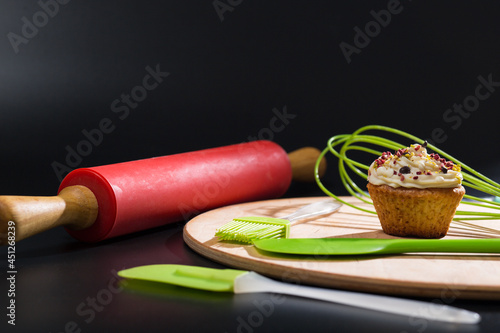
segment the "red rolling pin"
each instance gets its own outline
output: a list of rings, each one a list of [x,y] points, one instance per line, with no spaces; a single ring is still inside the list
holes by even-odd
[[[313,170],[319,151],[314,148],[304,148],[288,154],[278,145],[269,141],[255,141],[247,143],[134,161],[74,170],[63,179],[57,196],[46,197],[0,196],[0,245],[8,244],[8,222],[15,221],[16,242],[57,226],[65,226],[67,231],[75,238],[83,241],[94,242],[151,228],[173,222],[186,220],[198,213],[222,206],[243,202],[276,198],[284,194],[293,179],[305,181],[314,179]],[[326,167],[325,162],[321,162],[321,174]]]

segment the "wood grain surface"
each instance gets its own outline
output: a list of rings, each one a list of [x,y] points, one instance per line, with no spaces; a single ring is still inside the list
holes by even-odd
[[[252,245],[245,245],[221,242],[214,236],[216,229],[236,217],[247,216],[261,216],[278,217],[283,216],[309,203],[327,199],[326,197],[280,199],[247,203],[224,207],[201,214],[187,223],[184,228],[184,239],[188,246],[198,253],[215,261],[234,268],[250,270],[284,281],[326,287],[393,295],[427,297],[446,303],[458,298],[500,300],[500,254],[411,253],[407,254],[382,256],[302,256],[282,255],[260,252]],[[344,205],[338,212],[304,221],[292,227],[290,237],[295,238],[315,237],[396,238],[383,233],[377,216]],[[500,220],[484,220],[469,222],[453,222],[446,238],[500,238]],[[344,201],[374,209],[352,197],[342,197]],[[461,204],[460,210],[472,210],[470,206]]]

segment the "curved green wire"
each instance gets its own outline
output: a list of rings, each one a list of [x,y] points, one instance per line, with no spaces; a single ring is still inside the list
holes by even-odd
[[[328,152],[338,158],[338,166],[340,178],[343,185],[350,194],[365,203],[372,204],[372,202],[364,198],[369,198],[369,194],[360,188],[349,175],[348,170],[366,181],[369,166],[347,157],[348,151],[360,151],[380,157],[382,152],[373,148],[362,146],[366,144],[373,146],[382,147],[386,150],[396,151],[407,146],[389,139],[374,135],[364,134],[369,131],[381,131],[399,135],[415,143],[423,144],[424,140],[401,130],[379,125],[369,125],[360,128],[351,134],[342,134],[331,137],[328,141],[327,146],[321,153],[315,165],[315,180],[324,193],[346,205],[368,213],[376,214],[376,212],[347,202],[328,190],[321,181],[319,175],[319,164]],[[462,186],[474,189],[493,196],[500,196],[500,184],[483,175],[435,146],[428,143],[427,147],[443,157],[461,166],[463,178]],[[480,207],[500,210],[500,203],[465,194],[464,198],[469,199],[461,203]],[[500,213],[457,211],[456,215],[464,216],[458,220],[500,219]],[[340,145],[340,149],[334,148]]]

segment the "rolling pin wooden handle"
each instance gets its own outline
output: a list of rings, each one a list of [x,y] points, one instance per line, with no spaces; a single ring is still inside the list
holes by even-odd
[[[305,182],[315,182],[315,165],[321,153],[321,151],[316,148],[312,147],[305,147],[289,153],[288,156],[291,164],[292,170],[292,178],[294,181]],[[320,179],[324,174],[326,170],[327,166],[325,158],[323,158],[319,164],[318,173]]]
[[[15,240],[18,241],[58,226],[65,226],[77,230],[86,228],[93,224],[97,217],[98,211],[98,203],[93,193],[87,187],[77,185],[65,188],[56,196],[39,197],[25,196],[0,196],[0,245],[4,245],[8,244],[9,230],[9,221],[13,221],[15,225]]]

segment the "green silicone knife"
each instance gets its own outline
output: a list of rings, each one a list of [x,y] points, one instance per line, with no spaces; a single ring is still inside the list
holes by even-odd
[[[480,317],[477,313],[445,305],[432,304],[427,302],[385,296],[312,287],[285,283],[270,279],[254,272],[230,269],[216,269],[203,267],[160,264],[141,266],[127,269],[117,272],[119,276],[129,279],[135,279],[165,283],[186,287],[219,292],[250,293],[260,293],[264,292],[277,293],[315,299],[401,315],[416,318],[422,318],[431,320],[467,324],[475,324],[480,321]]]
[[[285,254],[316,255],[349,255],[382,254],[396,254],[414,252],[442,252],[465,253],[500,253],[500,238],[484,239],[376,239],[354,238],[284,238],[280,239],[269,239],[253,240],[253,244],[260,250]]]

